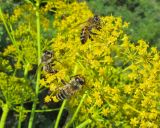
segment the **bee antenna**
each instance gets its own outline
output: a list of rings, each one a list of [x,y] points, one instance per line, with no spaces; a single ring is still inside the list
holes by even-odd
[[[82,76],[79,74],[75,75],[70,77],[71,80],[73,77]]]

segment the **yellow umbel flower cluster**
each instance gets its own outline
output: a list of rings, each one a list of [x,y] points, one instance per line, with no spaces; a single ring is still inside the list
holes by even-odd
[[[94,16],[87,6],[85,2],[79,3],[74,2],[70,4],[67,4],[59,0],[54,2],[54,7],[56,8],[55,19],[53,24],[57,29],[57,35],[53,40],[52,48],[55,52],[55,57],[58,61],[55,64],[54,68],[60,71],[56,74],[52,75],[47,75],[46,78],[47,85],[52,82],[56,84],[51,84],[53,88],[58,87],[62,85],[60,81],[62,79],[68,81],[71,76],[79,74],[83,76],[86,82],[82,90],[77,93],[69,99],[69,107],[75,109],[85,91],[87,92],[87,96],[81,109],[75,124],[79,124],[89,118],[93,121],[90,127],[151,127],[156,128],[160,127],[160,106],[159,101],[160,95],[159,90],[160,86],[159,82],[160,78],[160,74],[159,69],[160,65],[159,52],[154,48],[150,49],[148,44],[144,41],[140,40],[136,43],[131,43],[127,34],[122,30],[129,25],[127,22],[123,22],[121,18],[110,16],[100,17],[101,23],[102,25],[100,30],[92,29],[95,34],[91,35],[93,39],[88,39],[85,44],[81,44],[80,35],[83,27],[87,25],[87,21],[89,18]],[[46,102],[51,101],[47,95]],[[54,90],[52,94],[56,93],[55,89]],[[51,100],[56,100],[55,97]]]

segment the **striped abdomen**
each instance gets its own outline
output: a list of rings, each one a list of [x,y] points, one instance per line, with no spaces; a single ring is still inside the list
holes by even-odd
[[[77,91],[73,89],[70,85],[67,85],[61,89],[57,95],[56,93],[56,98],[59,100],[63,100],[70,97],[71,96]]]
[[[86,43],[86,42],[90,35],[89,36],[90,32],[89,34],[89,30],[88,26],[86,26],[82,29],[81,33],[80,38],[82,44]]]

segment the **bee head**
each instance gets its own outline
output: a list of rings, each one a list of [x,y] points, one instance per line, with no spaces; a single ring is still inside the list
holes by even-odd
[[[77,76],[75,77],[75,81],[81,85],[83,85],[85,82],[84,78]]]
[[[53,51],[45,50],[47,51],[44,51],[43,55],[44,53],[44,56],[48,57],[52,57],[53,55]]]
[[[94,15],[94,19],[93,17],[94,21],[95,22],[100,22],[100,19],[98,15]]]

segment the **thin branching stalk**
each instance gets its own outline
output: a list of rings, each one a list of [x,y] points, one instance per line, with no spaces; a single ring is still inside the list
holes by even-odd
[[[82,123],[75,128],[85,128],[86,126],[87,125],[91,123],[93,121],[90,119],[88,119]]]
[[[47,112],[51,112],[60,110],[60,108],[55,108],[57,109],[52,109],[40,110],[35,110],[36,113],[42,113]],[[30,110],[24,110],[24,112],[33,112]]]
[[[142,113],[136,109],[128,104],[127,103],[127,107],[134,111],[138,113]]]
[[[66,103],[66,99],[65,99],[62,104],[58,114],[54,128],[58,128],[58,127],[62,113],[64,109]]]
[[[23,104],[21,104],[19,114],[18,127],[19,128],[21,128],[22,117],[23,113]]]
[[[28,69],[30,64],[28,62],[25,66],[24,75],[25,81],[27,79],[28,73]]]
[[[4,128],[7,117],[9,111],[9,107],[8,104],[4,104],[2,107],[2,112],[3,110],[0,122],[0,128]]]
[[[78,106],[71,119],[66,125],[65,128],[69,128],[69,127],[73,122],[78,114],[79,111],[81,106],[82,106],[82,104],[87,94],[85,93],[81,99],[80,104]]]
[[[18,127],[19,128],[21,128],[22,117],[23,113],[23,104],[21,104],[19,114]],[[25,80],[27,80],[28,72],[29,63],[28,62],[25,66],[24,75]]]
[[[12,43],[16,49],[17,53],[20,54],[20,51],[16,43],[16,41],[12,33],[11,35],[12,30],[13,31],[12,27],[10,23],[9,22],[7,26],[7,23],[2,12],[2,10],[0,7],[0,18],[1,18],[5,28],[7,32]],[[13,76],[15,76],[17,72],[17,70],[16,68],[13,74]],[[19,57],[18,60],[17,62],[19,62]],[[10,28],[10,29],[9,30],[9,28]],[[10,31],[11,31],[11,32],[10,33]]]
[[[11,41],[15,47],[17,51],[19,51],[18,46],[17,48],[16,42],[10,31],[8,25],[7,27],[7,23],[3,15],[1,8],[0,9],[0,18],[1,18],[7,32]],[[11,26],[11,25],[10,24],[10,26]]]
[[[40,36],[40,17],[39,10],[40,0],[37,0],[36,7],[36,17],[37,31],[37,46],[38,52],[37,50],[38,54],[38,66],[40,65],[41,61],[41,51]],[[36,107],[38,97],[39,91],[39,83],[40,79],[41,69],[38,68],[37,76],[36,85],[35,94],[36,92],[36,97],[33,103],[32,107],[32,111],[30,116],[28,128],[32,128],[34,118]]]

